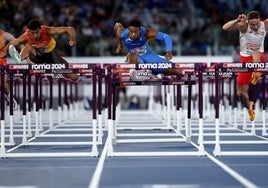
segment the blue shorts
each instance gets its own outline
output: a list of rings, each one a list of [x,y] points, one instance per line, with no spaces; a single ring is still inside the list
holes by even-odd
[[[156,54],[151,52],[147,52],[146,54],[142,55],[137,55],[139,59],[139,62],[142,63],[152,63],[156,64],[165,63],[172,63],[172,62]],[[152,72],[156,74],[161,73],[166,69],[164,68],[155,68],[151,70],[153,71]]]

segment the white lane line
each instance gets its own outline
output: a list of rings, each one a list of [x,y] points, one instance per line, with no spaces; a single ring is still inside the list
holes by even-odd
[[[222,162],[207,152],[205,152],[205,156],[206,156],[216,164],[219,166],[225,171],[229,174],[244,186],[246,187],[253,188],[257,188],[259,187],[247,179],[243,176],[238,173]],[[191,142],[192,145],[198,148],[198,146],[193,142]]]
[[[243,176],[238,173],[222,162],[207,152],[205,152],[205,156],[206,156],[216,164],[222,168],[223,170],[229,174],[240,183],[245,187],[256,188],[258,188],[259,187],[247,179]],[[93,175],[90,183],[88,187],[89,188],[98,188],[99,186],[101,176],[103,169],[105,158],[107,154],[108,146],[108,139],[107,139],[102,153],[99,160],[95,171]],[[199,147],[193,142],[190,143],[197,148]]]
[[[259,187],[247,179],[246,178],[235,171],[222,162],[217,159],[211,155],[207,153],[206,152],[207,157],[212,160],[212,161],[218,165],[225,171],[228,173],[244,186],[247,187],[254,188],[256,188]]]
[[[108,139],[106,139],[106,142],[103,150],[97,165],[93,175],[91,179],[91,181],[88,187],[89,188],[98,188],[99,186],[101,176],[103,169],[104,163],[106,156],[108,148]]]

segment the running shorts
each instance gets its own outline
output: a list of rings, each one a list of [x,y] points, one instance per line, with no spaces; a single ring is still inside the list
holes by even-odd
[[[237,84],[238,86],[249,85],[250,81],[251,81],[252,73],[253,72],[238,72],[237,80]],[[244,56],[240,56],[240,62],[242,63],[246,63],[253,62],[253,57],[251,56],[246,57]],[[265,63],[266,61],[266,57],[264,53],[261,53],[261,62]]]

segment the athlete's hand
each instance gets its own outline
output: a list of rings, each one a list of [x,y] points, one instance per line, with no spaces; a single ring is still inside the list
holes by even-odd
[[[117,31],[119,30],[123,30],[124,27],[123,26],[120,22],[116,22],[118,23],[115,23],[114,28],[114,32],[117,36]]]
[[[116,49],[116,54],[120,53],[123,47],[120,45],[118,45]]]
[[[247,20],[247,16],[244,14],[240,14],[237,18],[237,22],[245,22]]]
[[[173,55],[171,51],[168,51],[165,56],[166,59],[168,60],[172,59]]]
[[[70,46],[73,47],[76,45],[76,42],[72,40],[70,40],[69,43]]]

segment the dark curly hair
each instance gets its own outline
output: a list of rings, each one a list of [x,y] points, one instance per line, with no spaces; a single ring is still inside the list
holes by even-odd
[[[128,25],[128,26],[139,27],[140,29],[141,25],[140,21],[136,20],[131,20]]]
[[[39,29],[41,28],[41,24],[38,20],[34,19],[35,20],[32,20],[28,23],[28,27],[30,30],[34,30]]]

